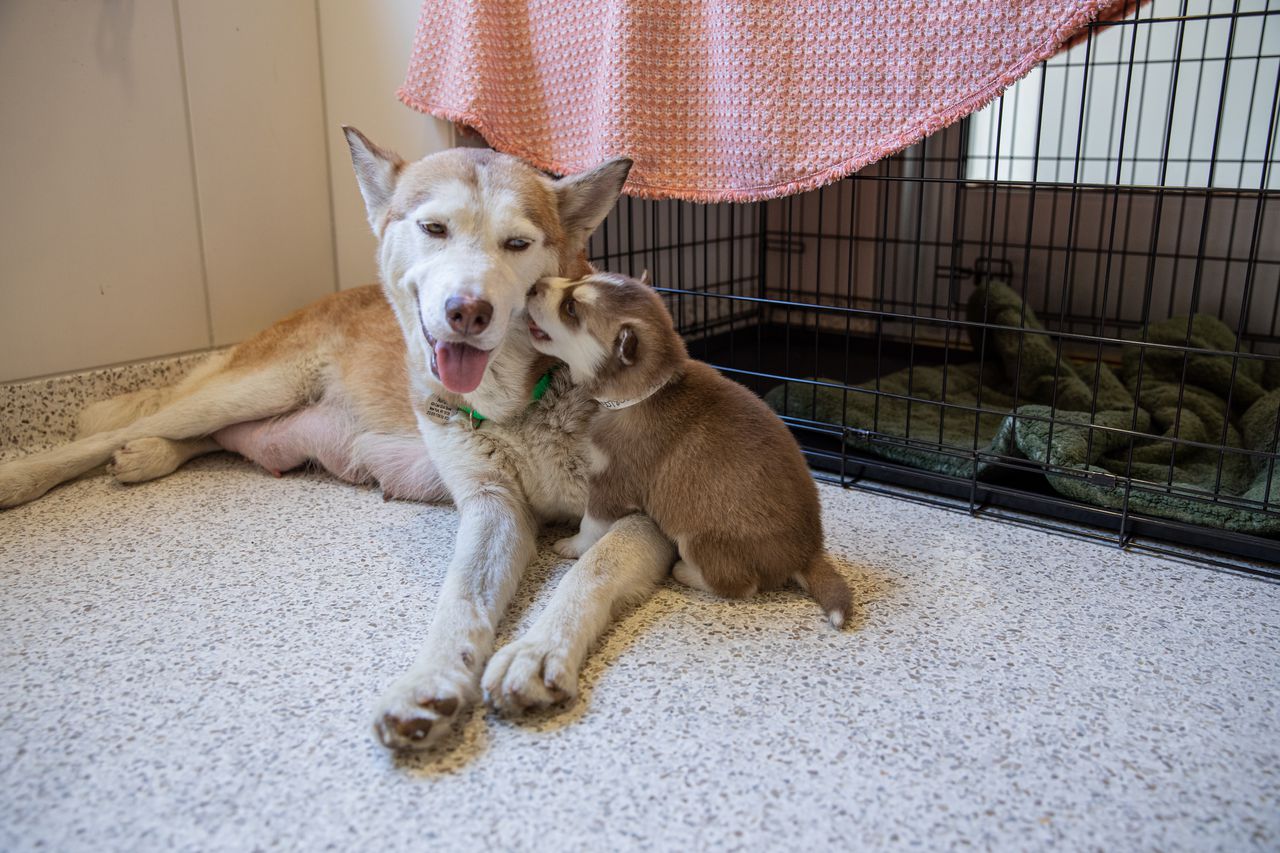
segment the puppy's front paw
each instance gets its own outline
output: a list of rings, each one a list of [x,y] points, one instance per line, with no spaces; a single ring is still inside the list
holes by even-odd
[[[537,708],[544,708],[576,697],[578,690],[578,665],[564,645],[535,637],[524,637],[512,642],[498,651],[489,662],[482,680],[486,702],[494,709],[508,713],[518,713]]]
[[[413,750],[424,749],[439,741],[451,728],[463,710],[475,701],[475,689],[471,672],[464,670],[460,672],[418,672],[411,670],[393,684],[375,706],[373,727],[376,737],[385,747],[395,750]]]
[[[579,558],[586,549],[580,547],[578,540],[578,535],[573,537],[568,537],[557,540],[552,546],[552,550],[561,556],[573,559]]]

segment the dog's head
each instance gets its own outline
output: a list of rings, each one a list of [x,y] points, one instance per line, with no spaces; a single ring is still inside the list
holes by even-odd
[[[526,291],[541,276],[580,273],[585,242],[614,205],[632,162],[626,159],[611,160],[588,172],[555,181],[513,156],[477,149],[450,149],[411,163],[379,147],[354,128],[345,128],[360,189],[366,204],[370,225],[380,241],[379,262],[383,286],[402,326],[412,358],[424,358],[436,378],[450,391],[467,394],[479,387],[490,359],[523,309]]]
[[[686,349],[661,298],[648,284],[647,277],[638,280],[611,273],[595,273],[577,280],[558,277],[541,278],[528,292],[527,307],[531,337],[536,350],[557,357],[569,366],[573,379],[595,396],[621,399],[635,396],[667,380],[687,357]]]

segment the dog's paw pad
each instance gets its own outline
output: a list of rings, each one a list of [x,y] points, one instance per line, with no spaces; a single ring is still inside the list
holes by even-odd
[[[424,718],[401,719],[389,713],[384,715],[375,725],[375,732],[380,742],[388,748],[403,748],[406,743],[412,744],[426,741],[429,737],[435,721]]]
[[[469,696],[474,693],[474,688],[469,686],[470,673],[461,679],[440,675],[406,675],[390,688],[380,701],[374,713],[374,734],[383,746],[396,750],[410,750],[427,748],[442,738],[452,727],[461,711],[470,704]]]

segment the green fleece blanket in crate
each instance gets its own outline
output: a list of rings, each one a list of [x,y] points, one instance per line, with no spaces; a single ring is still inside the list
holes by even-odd
[[[1073,360],[1059,354],[1060,340],[1048,333],[1007,284],[991,280],[978,286],[967,307],[968,318],[987,327],[971,327],[974,350],[982,354],[983,372],[975,362],[907,368],[851,390],[791,382],[770,391],[765,398],[779,413],[851,428],[848,446],[917,468],[963,477],[991,477],[995,456],[1012,456],[1050,465],[1046,478],[1057,492],[1076,500],[1114,509],[1124,506],[1126,476],[1137,486],[1128,493],[1130,512],[1269,536],[1280,536],[1280,464],[1274,460],[1280,403],[1280,363],[1198,352],[1184,358],[1184,348],[1233,353],[1236,338],[1220,320],[1200,313],[1192,317],[1190,341],[1186,316],[1151,326],[1146,341],[1171,348],[1125,346],[1118,373],[1100,359]],[[1272,456],[1221,451],[1223,446]],[[1175,435],[1184,442],[1203,442],[1207,447],[1170,442]]]

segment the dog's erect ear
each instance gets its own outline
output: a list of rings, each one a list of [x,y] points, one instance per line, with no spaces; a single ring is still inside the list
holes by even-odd
[[[608,161],[589,171],[565,177],[556,182],[555,187],[558,199],[561,224],[570,243],[578,242],[585,244],[586,240],[610,212],[618,197],[632,165],[631,159],[620,158]]]
[[[622,364],[629,366],[635,364],[638,346],[638,338],[632,326],[623,324],[615,341],[615,351]]]
[[[405,162],[397,153],[378,147],[355,127],[343,126],[350,150],[354,169],[361,193],[364,199],[371,227],[377,235],[389,205],[400,170],[404,167]]]
[[[651,285],[651,281],[648,269],[647,268],[642,271],[641,276],[639,280],[641,285],[649,286]]]

